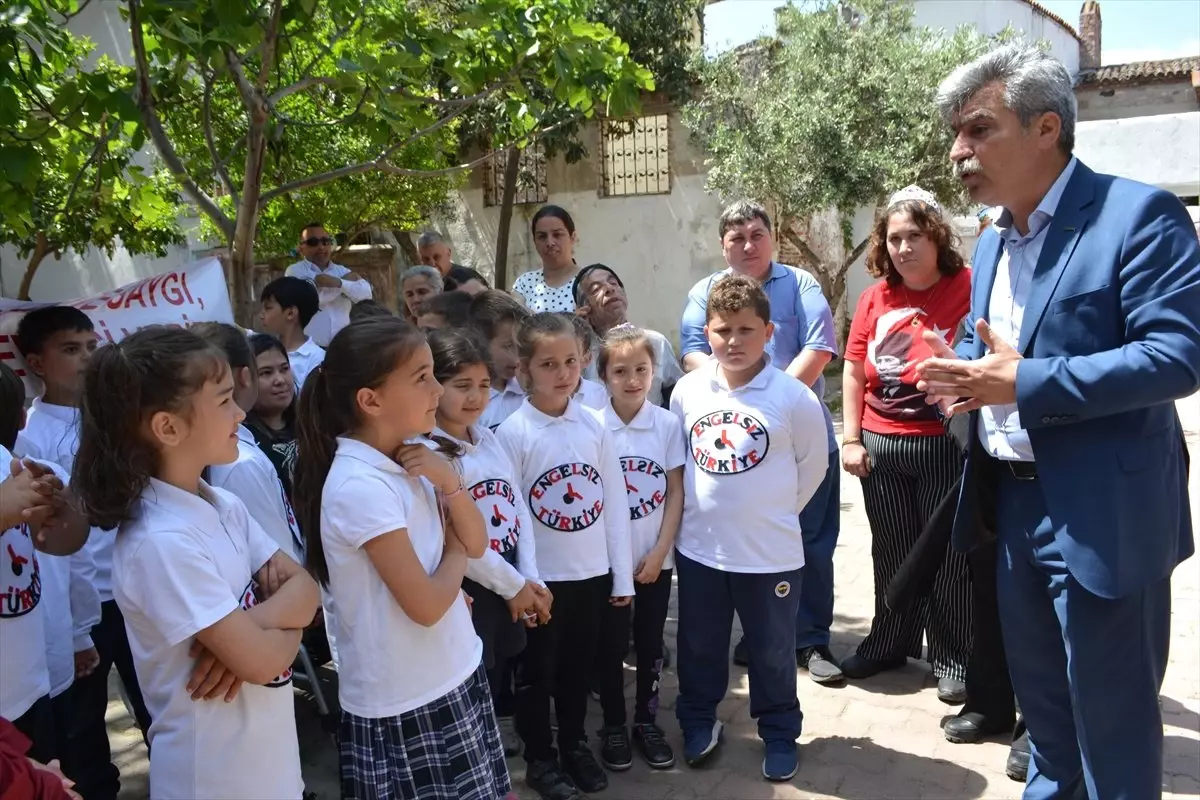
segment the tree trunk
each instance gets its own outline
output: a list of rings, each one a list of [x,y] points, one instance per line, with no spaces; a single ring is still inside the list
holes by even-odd
[[[266,127],[269,112],[264,98],[255,95],[253,104],[248,109],[250,123],[247,135],[247,151],[243,185],[239,205],[236,212],[236,222],[233,240],[231,244],[231,267],[234,294],[231,298],[236,321],[242,327],[250,327],[255,317],[256,301],[254,294],[254,243],[260,211],[261,183],[265,165]]]
[[[52,252],[44,232],[39,231],[36,235],[35,247],[27,264],[26,269],[18,288],[17,300],[29,301],[32,282],[39,267],[46,256]]]
[[[506,292],[509,287],[507,261],[512,217],[515,197],[516,185],[518,179],[521,153],[520,148],[513,148],[508,151],[505,165],[503,190],[496,244],[495,258],[494,287]]]

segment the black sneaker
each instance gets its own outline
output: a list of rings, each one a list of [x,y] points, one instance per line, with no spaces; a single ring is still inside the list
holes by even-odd
[[[640,755],[652,769],[668,769],[674,766],[675,760],[672,749],[666,741],[663,731],[656,724],[638,724],[633,727],[633,743]]]
[[[600,754],[600,759],[604,766],[611,771],[618,772],[628,770],[633,764],[631,745],[625,725],[604,727],[600,732],[602,743]]]
[[[567,750],[563,750],[561,757],[563,767],[578,789],[586,793],[597,792],[608,788],[608,780],[607,775],[596,759],[586,742],[579,742]]]
[[[527,763],[525,783],[532,789],[544,800],[581,800],[584,796],[569,776],[563,771],[557,760],[550,759]]]

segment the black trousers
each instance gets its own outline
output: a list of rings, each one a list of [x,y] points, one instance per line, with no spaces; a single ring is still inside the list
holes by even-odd
[[[865,508],[872,535],[872,559],[874,568],[875,610],[870,633],[858,647],[858,655],[875,661],[904,656],[921,659],[923,634],[929,639],[929,660],[935,676],[964,680],[971,649],[972,597],[966,558],[949,547],[930,593],[905,611],[894,611],[887,606],[886,590],[942,500],[958,478],[963,460],[960,447],[948,436],[883,435],[864,430],[862,439],[871,459],[872,471],[862,482]]]
[[[624,658],[628,651],[631,624],[637,658],[634,724],[651,724],[655,722],[659,703],[659,686],[663,657],[663,632],[670,598],[672,570],[663,570],[655,582],[648,584],[635,583],[635,598],[632,606],[616,607],[609,604],[603,609],[598,657],[598,684],[605,726],[623,727],[627,722],[624,688]]]
[[[973,601],[973,638],[971,654],[966,674],[967,701],[964,711],[973,711],[998,720],[1015,720],[1015,705],[1014,692],[1007,666],[1000,624],[996,585],[997,557],[996,541],[992,541],[980,546],[968,554]]]
[[[28,757],[41,763],[45,764],[59,757],[60,746],[56,735],[55,716],[51,698],[47,695],[39,699],[23,714],[15,720],[10,720],[17,729],[31,741],[31,746],[27,753]]]
[[[550,695],[553,690],[558,726],[558,744],[560,749],[568,749],[586,740],[585,723],[590,676],[600,636],[602,616],[610,595],[611,577],[606,575],[577,581],[546,582],[554,598],[550,623],[527,631],[527,645],[517,668],[516,723],[518,732],[525,745],[525,758],[528,763],[557,758],[557,754],[553,746],[549,712]]]
[[[91,635],[100,658],[99,665],[92,674],[76,681],[68,692],[73,702],[75,715],[67,737],[76,762],[75,789],[85,800],[115,800],[120,788],[119,771],[112,762],[105,717],[108,704],[108,678],[112,668],[116,668],[144,739],[151,723],[139,686],[123,618],[115,600],[102,603],[102,619],[92,630]]]

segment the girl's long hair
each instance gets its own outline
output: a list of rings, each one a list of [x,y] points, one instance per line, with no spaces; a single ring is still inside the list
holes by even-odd
[[[4,363],[0,361],[0,445],[11,451],[14,449],[17,437],[22,427],[25,398],[25,389],[23,381],[15,372]],[[8,464],[0,464],[0,469],[8,469]]]
[[[429,332],[427,337],[434,361],[434,375],[438,382],[443,384],[452,379],[465,368],[476,365],[483,365],[492,374],[492,368],[490,354],[487,344],[476,331],[468,329],[443,328]]]
[[[370,317],[339,330],[327,347],[324,362],[312,372],[306,380],[298,405],[296,433],[298,453],[293,482],[294,511],[306,545],[306,565],[322,585],[328,586],[329,572],[320,533],[320,520],[323,489],[337,450],[337,437],[356,430],[361,425],[356,396],[361,388],[379,388],[392,372],[410,359],[426,341],[420,331],[398,317]]]
[[[160,467],[160,452],[145,431],[147,421],[159,411],[190,415],[190,398],[208,382],[219,380],[227,368],[227,360],[223,351],[186,329],[154,325],[137,331],[120,342],[99,348],[92,357],[86,372],[80,411],[80,444],[74,464],[71,486],[92,526],[110,530],[131,518],[137,500]]]

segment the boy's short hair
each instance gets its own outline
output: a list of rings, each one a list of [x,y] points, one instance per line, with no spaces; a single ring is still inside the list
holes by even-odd
[[[386,306],[370,298],[352,304],[349,314],[351,323],[364,319],[372,317],[388,317],[395,316]]]
[[[501,324],[511,321],[515,326],[530,316],[529,310],[505,292],[489,289],[476,295],[471,301],[470,310],[470,323],[489,343],[494,339]]]
[[[447,326],[454,327],[464,327],[468,325],[473,298],[469,295],[459,292],[445,292],[430,297],[422,302],[416,310],[416,315],[434,314],[443,318]]]
[[[706,307],[706,323],[711,320],[714,314],[735,313],[744,309],[750,309],[766,324],[770,324],[770,303],[760,284],[753,279],[742,275],[731,274],[717,281],[710,290]]]
[[[51,336],[60,332],[91,332],[95,330],[93,322],[82,310],[69,306],[56,305],[35,309],[25,314],[20,320],[15,334],[17,347],[26,358],[31,354],[40,354]]]
[[[300,278],[285,276],[271,281],[260,291],[260,302],[274,301],[285,311],[290,308],[297,308],[301,328],[306,327],[319,310],[319,296],[314,284]]]

